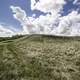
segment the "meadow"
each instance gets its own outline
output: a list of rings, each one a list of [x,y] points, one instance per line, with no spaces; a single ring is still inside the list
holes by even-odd
[[[0,38],[0,80],[80,80],[80,37],[61,37],[57,36],[43,35],[27,35],[23,36],[15,36],[11,38]]]

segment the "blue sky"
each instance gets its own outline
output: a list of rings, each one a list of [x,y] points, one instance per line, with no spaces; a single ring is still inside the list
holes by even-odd
[[[4,23],[9,25],[13,25],[14,27],[19,28],[19,26],[20,26],[18,21],[15,19],[13,17],[10,7],[12,5],[17,6],[21,6],[21,8],[25,10],[25,11],[30,13],[30,4],[29,0],[23,0],[25,1],[21,0],[0,0],[0,23]]]
[[[36,13],[37,17],[38,16],[42,14],[43,14],[45,15],[46,14],[42,12],[37,10],[31,11],[30,4],[31,6],[31,1],[29,0],[0,0],[0,23],[3,23],[8,25],[12,25],[17,28],[21,28],[20,23],[15,19],[13,17],[10,7],[12,5],[16,6],[20,6],[23,10],[24,9],[29,16],[32,16],[32,14]]]
[[[35,10],[36,11],[31,11],[30,6],[31,3],[30,0],[0,0],[0,23],[5,23],[10,25],[14,25],[14,27],[16,27],[20,26],[18,21],[13,18],[12,13],[10,9],[11,4],[12,5],[17,6],[19,6],[26,11],[26,13],[30,16],[34,13],[36,13],[38,17],[41,13],[42,15],[42,12]],[[64,6],[64,10],[63,15],[67,15],[69,13],[70,9],[75,9],[76,10],[79,6],[80,5],[77,6],[72,4],[73,2],[73,0],[70,1],[66,0],[68,3]]]
[[[21,29],[22,28],[19,21],[15,19],[14,18],[12,12],[10,8],[11,5],[16,6],[22,7],[20,8],[23,9],[26,13],[28,16],[32,16],[35,12],[36,16],[36,18],[40,16],[41,15],[45,15],[48,13],[45,13],[39,10],[31,10],[31,1],[29,0],[0,0],[0,24],[12,25],[13,27],[17,29]],[[63,13],[61,13],[62,16],[66,16],[67,15],[73,10],[75,10],[76,12],[76,9],[79,14],[80,12],[80,5],[73,4],[74,0],[65,0],[66,2],[66,3],[63,7]],[[39,0],[35,0],[37,1]]]

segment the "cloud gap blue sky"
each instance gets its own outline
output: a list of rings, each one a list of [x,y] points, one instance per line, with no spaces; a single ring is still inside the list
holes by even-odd
[[[79,9],[78,12],[80,13],[79,11],[80,11],[80,5],[77,5],[73,4],[74,0],[66,0],[67,4],[65,5],[64,6],[62,16],[68,15],[72,10],[76,10]]]

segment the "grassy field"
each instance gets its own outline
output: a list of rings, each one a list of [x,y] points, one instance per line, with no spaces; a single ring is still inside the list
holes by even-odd
[[[9,39],[1,40],[0,43],[0,80],[80,80],[80,38],[78,37],[63,37],[39,35],[27,35],[29,36],[24,36],[17,38],[13,39]]]

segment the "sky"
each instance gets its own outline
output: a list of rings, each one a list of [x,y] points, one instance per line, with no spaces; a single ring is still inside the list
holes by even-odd
[[[80,36],[80,0],[0,0],[0,35],[1,37],[10,36],[18,34],[45,34],[58,35],[63,36],[61,35],[68,36]]]

